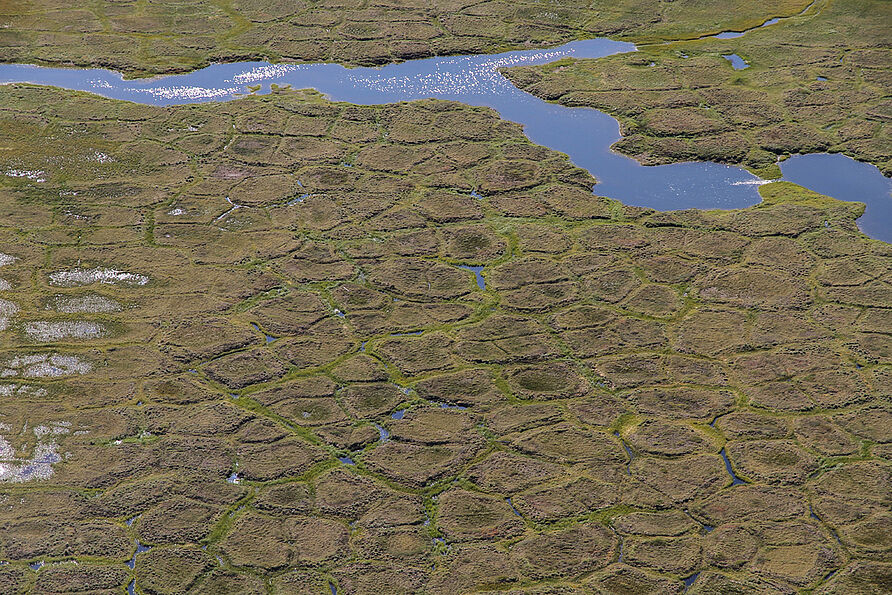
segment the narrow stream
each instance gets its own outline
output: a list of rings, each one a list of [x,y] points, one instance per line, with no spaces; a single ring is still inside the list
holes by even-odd
[[[546,102],[518,89],[499,73],[500,68],[525,64],[542,64],[565,57],[594,58],[635,50],[634,44],[604,39],[571,42],[554,49],[507,52],[502,54],[421,59],[377,68],[346,68],[337,64],[273,64],[262,62],[219,64],[186,74],[138,80],[124,80],[120,74],[108,70],[51,68],[28,65],[0,65],[0,83],[27,82],[92,92],[108,97],[155,105],[170,105],[235,99],[248,92],[248,86],[259,85],[264,93],[273,84],[316,89],[334,100],[371,105],[435,97],[495,109],[504,118],[521,124],[531,141],[568,154],[574,163],[592,173],[599,182],[592,191],[630,204],[664,210],[695,208],[739,209],[760,202],[757,187],[765,182],[741,168],[710,162],[693,162],[646,167],[609,149],[620,137],[618,122],[607,114],[591,108],[570,108]],[[867,202],[867,211],[859,222],[865,232],[877,238],[892,242],[892,184],[876,167],[839,155],[814,154],[794,157],[781,164],[785,179],[844,200]]]

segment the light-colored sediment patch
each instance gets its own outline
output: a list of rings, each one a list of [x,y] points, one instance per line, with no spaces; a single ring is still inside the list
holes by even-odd
[[[111,163],[115,161],[113,157],[105,153],[96,151],[85,159],[89,162],[104,164]]]
[[[42,170],[30,170],[8,169],[5,173],[6,177],[23,178],[38,182],[46,182],[46,172]]]
[[[7,280],[0,278],[0,291],[7,291],[11,289],[12,287],[10,283]]]
[[[45,397],[48,393],[46,389],[41,387],[25,384],[9,383],[11,384],[0,384],[0,397],[19,396]]]
[[[82,313],[103,313],[118,312],[122,310],[121,304],[114,300],[100,295],[91,294],[83,296],[67,296],[59,295],[55,297],[51,305],[47,305],[47,309],[51,309],[59,312],[71,314]]]
[[[13,256],[0,252],[0,267],[5,266],[11,264],[17,260],[17,258]]]
[[[11,301],[3,299],[0,299],[0,331],[5,330],[9,327],[9,319],[13,316],[18,313],[19,309],[18,305]]]
[[[33,428],[32,433],[37,441],[29,458],[17,456],[14,448],[10,442],[4,435],[0,434],[0,482],[19,483],[47,479],[53,475],[53,465],[61,461],[62,457],[58,452],[57,436],[69,433],[70,422],[55,422],[45,425],[39,425]],[[12,429],[5,424],[0,424],[0,430],[8,432]]]
[[[105,329],[99,323],[86,321],[36,321],[25,324],[25,333],[29,340],[43,342],[56,341],[68,338],[84,339],[97,338],[105,335]]]
[[[89,220],[89,217],[79,214],[69,209],[64,212],[65,216],[76,220],[80,220],[85,221]]]
[[[18,305],[11,301],[3,299],[0,299],[0,317],[10,317],[16,314],[19,310]]]
[[[15,356],[0,364],[0,377],[47,378],[89,373],[92,369],[92,364],[74,355],[50,354],[36,354]]]
[[[66,271],[57,271],[49,275],[50,283],[57,286],[68,287],[82,286],[97,283],[132,285],[142,286],[148,283],[149,278],[144,275],[132,273],[101,267],[90,269],[83,269],[77,268]]]

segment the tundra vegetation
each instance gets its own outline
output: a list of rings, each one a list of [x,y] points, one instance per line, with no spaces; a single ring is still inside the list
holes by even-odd
[[[703,160],[741,164],[770,179],[778,175],[777,159],[793,153],[841,152],[878,166],[885,175],[892,175],[892,103],[890,97],[892,62],[888,23],[892,21],[892,5],[882,0],[816,0],[804,13],[729,39],[712,38],[640,45],[638,51],[595,60],[562,60],[547,65],[515,67],[502,71],[520,88],[542,98],[569,106],[586,106],[603,110],[620,120],[623,137],[613,148],[650,165],[680,161]],[[741,56],[747,66],[736,70],[726,56]]]
[[[159,108],[27,85],[0,87],[0,424],[0,591],[118,593],[132,581],[135,593],[683,593],[883,593],[892,585],[890,505],[892,501],[892,246],[860,234],[854,221],[863,210],[782,181],[760,187],[763,203],[743,210],[658,212],[591,195],[592,177],[487,110],[438,100],[364,107],[326,101],[315,92],[282,90],[225,103]],[[180,21],[152,16],[164,3],[93,3],[96,35],[123,48],[100,61],[202,39],[190,29],[162,37]],[[251,2],[197,4],[231,25],[230,40],[268,30],[248,23]],[[47,43],[22,45],[76,61],[70,35],[47,29]],[[505,39],[506,20],[483,15],[466,21],[499,24],[492,37]],[[74,23],[45,11],[31,14],[34,23]],[[278,33],[293,10],[289,1],[269,29]],[[483,286],[465,267],[481,267]],[[627,69],[621,56],[604,68]]]
[[[0,3],[0,61],[107,67],[132,75],[145,75],[192,70],[212,62],[256,60],[330,62],[358,65],[370,65],[440,55],[491,53],[502,50],[556,45],[576,39],[608,35],[637,42],[691,38],[710,32],[747,29],[772,18],[799,13],[810,0],[584,0],[521,0],[217,0],[102,0],[74,3],[58,0],[5,0]]]

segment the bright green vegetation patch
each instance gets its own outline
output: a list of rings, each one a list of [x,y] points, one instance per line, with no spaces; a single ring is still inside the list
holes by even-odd
[[[790,154],[825,151],[842,152],[876,165],[887,175],[892,174],[889,91],[892,56],[888,33],[892,5],[881,0],[819,0],[803,14],[733,39],[713,39],[641,46],[639,52],[592,60],[565,60],[542,66],[515,67],[503,71],[517,86],[540,97],[569,106],[586,106],[604,110],[620,120],[623,137],[613,148],[648,165],[689,160],[706,160],[742,164],[767,177],[777,176],[776,159]],[[750,66],[737,71],[723,55],[737,54]]]
[[[331,593],[430,593],[506,590],[521,593],[680,593],[686,576],[702,572],[690,592],[884,592],[889,583],[889,492],[892,450],[892,246],[862,236],[854,222],[863,205],[836,201],[787,183],[764,185],[764,203],[746,210],[655,212],[592,196],[592,178],[488,110],[435,100],[364,108],[325,101],[317,93],[286,91],[219,104],[156,108],[26,85],[0,87],[0,553],[0,592],[119,592],[134,578],[136,593]],[[462,266],[481,266],[486,289]],[[151,547],[128,566],[138,542]],[[746,485],[734,484],[720,453]]]
[[[648,0],[551,2],[545,0],[517,2],[466,0],[216,0],[180,1],[100,0],[74,5],[56,0],[0,1],[0,61],[108,67],[134,76],[191,70],[209,63],[263,59],[290,61],[328,61],[356,65],[371,65],[437,55],[489,53],[508,49],[555,45],[576,39],[613,35],[636,41],[688,38],[729,29],[738,30],[760,24],[771,17],[795,14],[808,4],[807,0],[758,1]]]

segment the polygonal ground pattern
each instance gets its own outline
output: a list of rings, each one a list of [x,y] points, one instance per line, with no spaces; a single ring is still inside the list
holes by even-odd
[[[490,53],[511,48],[560,44],[577,38],[620,33],[640,39],[687,38],[709,31],[742,30],[762,23],[771,17],[796,14],[810,3],[806,0],[712,0],[682,7],[654,0],[626,0],[590,6],[582,1],[560,4],[531,0],[510,3],[443,0],[318,1],[258,0],[186,3],[170,0],[145,3],[113,0],[99,0],[94,3],[71,5],[61,2],[18,2],[0,6],[0,17],[5,27],[0,42],[0,62],[71,64],[110,68],[129,73],[154,74],[188,70],[215,62],[267,59],[294,62],[322,61],[371,65],[442,55]],[[374,131],[363,123],[338,122],[326,139],[327,123],[296,116],[288,121],[287,129],[310,137],[286,146],[330,146],[332,139],[344,141],[365,139]],[[365,166],[385,171],[424,159],[424,151],[400,147],[366,147],[360,154]],[[254,132],[263,132],[270,119],[251,114],[239,119]],[[198,151],[208,151],[208,143],[197,143]]]
[[[322,593],[423,592],[681,592],[694,575],[691,592],[880,592],[889,585],[890,467],[890,247],[857,232],[858,209],[785,183],[772,184],[762,205],[737,211],[659,213],[590,197],[591,179],[566,178],[567,157],[536,147],[491,111],[436,100],[362,108],[325,101],[315,93],[286,91],[219,104],[155,108],[17,84],[0,88],[0,153],[20,170],[41,171],[45,181],[0,175],[0,300],[0,560],[0,592],[119,591],[132,580],[140,593]],[[549,212],[531,218],[516,208],[530,197],[562,196]],[[465,266],[482,267],[483,288]],[[806,223],[791,234],[788,216]],[[38,337],[27,328],[55,329]]]

